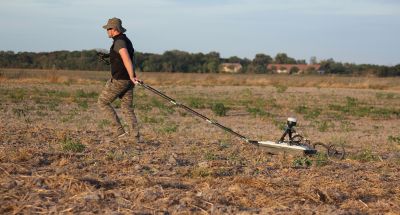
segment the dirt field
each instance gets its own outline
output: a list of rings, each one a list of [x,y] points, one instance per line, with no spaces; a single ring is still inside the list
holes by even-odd
[[[142,74],[143,80],[170,96],[251,139],[262,140],[277,140],[280,136],[287,116],[296,116],[299,121],[298,132],[312,140],[346,146],[347,156],[345,160],[331,160],[322,155],[312,157],[292,156],[285,154],[271,155],[263,148],[246,144],[235,137],[177,108],[141,87],[135,89],[135,106],[145,143],[137,144],[129,140],[113,140],[111,123],[103,118],[95,102],[109,73],[79,73],[59,75],[48,71],[41,73],[3,71],[0,76],[0,214],[23,214],[38,213],[71,214],[86,213],[115,214],[400,214],[400,79],[359,78],[343,77],[313,77],[217,75]],[[214,108],[217,104],[224,104],[222,110]],[[119,110],[119,101],[113,105]]]

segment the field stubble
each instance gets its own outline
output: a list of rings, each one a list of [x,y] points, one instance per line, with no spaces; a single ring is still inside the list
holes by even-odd
[[[390,79],[332,77],[248,76],[183,74],[140,74],[145,81],[187,105],[250,138],[260,140],[276,140],[281,134],[287,116],[297,116],[300,123],[298,130],[311,140],[345,145],[348,155],[346,159],[340,161],[330,160],[323,156],[309,157],[295,157],[283,154],[275,155],[268,154],[264,149],[251,146],[171,105],[139,87],[135,89],[135,105],[145,144],[133,144],[128,141],[116,141],[110,138],[112,128],[109,121],[103,119],[95,103],[108,73],[81,73],[45,76],[29,75],[31,71],[24,71],[19,75],[3,72],[0,78],[0,213],[107,213],[111,212],[160,214],[167,213],[192,213],[201,214],[214,213],[251,214],[258,213],[291,214],[333,213],[337,214],[378,213],[396,214],[400,209],[400,167],[400,94],[398,85]],[[224,111],[219,114],[217,106]]]

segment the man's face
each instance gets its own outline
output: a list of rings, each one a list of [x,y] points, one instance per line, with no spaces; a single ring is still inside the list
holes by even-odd
[[[113,34],[114,30],[113,28],[112,28],[108,28],[107,31],[108,37],[111,38],[115,35],[113,35],[114,33]]]

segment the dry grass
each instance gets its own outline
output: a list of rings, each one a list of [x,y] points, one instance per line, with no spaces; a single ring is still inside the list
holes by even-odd
[[[381,78],[375,77],[355,77],[333,76],[305,76],[273,75],[251,74],[201,74],[191,73],[187,74],[183,73],[143,73],[138,75],[149,84],[158,85],[171,85],[194,86],[268,86],[305,87],[328,88],[372,89],[385,90],[400,90],[400,77]],[[89,84],[107,80],[109,77],[109,72],[101,71],[80,71],[58,70],[14,69],[0,69],[0,82],[46,83],[63,83],[67,84],[76,83]]]
[[[36,83],[34,84],[43,83],[57,83],[70,84],[74,83],[83,84],[89,84],[98,83],[101,81],[107,80],[109,73],[100,71],[87,71],[65,70],[49,70],[27,69],[0,69],[0,82],[17,83]]]
[[[396,214],[400,209],[400,174],[400,147],[399,143],[400,111],[400,93],[394,79],[329,77],[308,77],[180,74],[165,74],[149,73],[141,74],[144,80],[169,95],[242,134],[258,140],[275,140],[281,135],[280,129],[287,116],[296,115],[300,122],[298,130],[313,141],[331,142],[345,145],[349,156],[343,161],[332,161],[322,157],[307,158],[312,165],[298,165],[305,158],[293,157],[284,154],[274,155],[266,153],[264,149],[248,145],[181,110],[177,109],[140,87],[135,88],[135,104],[145,144],[133,144],[129,141],[116,141],[111,138],[112,130],[110,123],[103,119],[96,105],[97,97],[108,74],[104,72],[77,73],[71,77],[68,72],[60,71],[61,76],[37,76],[41,71],[34,71],[35,75],[24,74],[19,77],[1,76],[0,99],[0,214],[51,213],[81,213],[162,214],[166,213],[195,214],[313,214]],[[228,109],[225,116],[214,115],[212,108],[215,103],[223,103]],[[386,86],[379,90],[371,86]],[[84,76],[96,77],[87,80]]]

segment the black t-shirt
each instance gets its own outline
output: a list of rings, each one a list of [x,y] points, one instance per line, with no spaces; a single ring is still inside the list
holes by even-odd
[[[113,38],[114,40],[113,44],[110,49],[110,50],[111,72],[114,79],[121,80],[130,80],[129,74],[127,70],[119,53],[120,48],[126,48],[133,63],[133,58],[134,50],[133,46],[131,42],[126,36],[125,34],[121,34],[119,35],[118,35]]]

